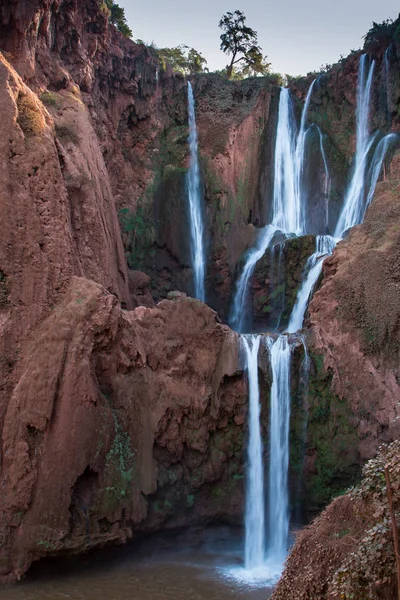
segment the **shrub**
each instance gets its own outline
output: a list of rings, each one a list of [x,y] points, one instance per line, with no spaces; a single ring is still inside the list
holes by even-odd
[[[58,103],[57,98],[55,94],[47,90],[48,91],[43,92],[40,97],[41,101],[47,106],[57,106]]]
[[[59,139],[67,142],[69,141],[75,144],[79,144],[79,137],[74,128],[70,125],[55,125],[55,129],[56,135]]]
[[[17,121],[25,135],[30,136],[36,135],[44,129],[45,123],[43,115],[31,96],[20,93],[17,100],[18,116]]]

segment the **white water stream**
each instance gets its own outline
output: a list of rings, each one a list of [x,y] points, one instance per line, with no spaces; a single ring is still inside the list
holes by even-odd
[[[271,243],[275,234],[279,231],[287,235],[301,235],[305,233],[306,214],[302,201],[302,180],[305,146],[307,114],[315,80],[309,88],[302,114],[299,132],[296,137],[296,125],[289,88],[281,88],[279,103],[274,166],[274,186],[272,216],[271,223],[262,229],[255,246],[247,255],[243,270],[237,282],[230,319],[230,323],[233,329],[240,332],[244,332],[246,324],[248,285],[257,263],[264,255]]]
[[[200,170],[198,152],[198,139],[195,114],[195,105],[193,91],[190,81],[188,84],[188,96],[189,130],[190,164],[187,180],[188,190],[191,242],[191,255],[194,283],[194,294],[197,299],[205,301],[205,261],[204,238],[203,205],[201,193],[201,187]]]
[[[245,568],[239,577],[248,581],[276,581],[281,574],[288,547],[289,517],[288,475],[289,459],[290,393],[290,372],[293,343],[302,343],[305,350],[305,370],[309,369],[309,359],[304,336],[298,333],[302,328],[307,307],[321,272],[325,257],[331,254],[348,229],[363,221],[366,209],[372,199],[387,151],[400,138],[395,134],[386,135],[377,145],[371,161],[369,155],[376,137],[369,134],[369,108],[374,62],[368,65],[368,58],[364,54],[360,60],[357,96],[356,151],[353,170],[334,235],[319,235],[316,239],[316,249],[305,265],[302,281],[286,332],[278,336],[241,335],[241,342],[244,349],[249,383],[249,436],[247,474]],[[268,247],[277,231],[299,235],[306,233],[306,212],[303,205],[306,200],[298,183],[303,169],[305,130],[308,103],[305,104],[300,130],[295,144],[294,124],[289,91],[281,89],[275,159],[275,181],[272,223],[263,229],[255,249],[250,252],[238,283],[232,322],[240,331],[244,321],[247,286],[256,263]],[[264,505],[263,454],[260,421],[260,401],[258,385],[258,352],[261,338],[269,350],[272,379],[270,402],[269,460],[267,537],[264,538]],[[320,148],[324,163],[326,183],[325,196],[329,195],[330,176],[323,145],[322,133],[319,129]],[[328,223],[328,210],[326,210],[326,227]]]

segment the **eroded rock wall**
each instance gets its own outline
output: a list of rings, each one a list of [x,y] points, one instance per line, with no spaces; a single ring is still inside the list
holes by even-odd
[[[130,312],[123,311],[118,300],[101,286],[87,279],[73,278],[62,300],[28,339],[19,367],[20,378],[8,401],[2,436],[2,479],[0,574],[2,580],[14,579],[24,573],[32,561],[44,555],[80,551],[129,538],[133,531],[185,525],[213,520],[240,519],[243,502],[242,439],[246,400],[246,385],[238,366],[238,340],[236,335],[219,322],[215,312],[196,300],[181,298],[161,302],[155,309],[140,307]]]

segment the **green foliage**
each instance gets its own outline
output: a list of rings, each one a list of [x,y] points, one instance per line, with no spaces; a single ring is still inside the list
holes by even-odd
[[[208,70],[206,67],[207,61],[196,49],[184,45],[180,45],[172,48],[165,48],[155,49],[160,62],[165,70],[168,63],[170,64],[173,70],[184,75],[192,75],[197,73],[204,72]]]
[[[47,106],[57,106],[58,102],[57,103],[57,98],[55,94],[47,90],[41,94],[40,98],[43,103]]]
[[[125,13],[125,9],[121,7],[113,0],[103,0],[100,4],[100,8],[104,13],[108,13],[109,22],[116,26],[119,31],[125,36],[132,39],[133,34],[127,22]]]
[[[151,206],[139,202],[138,206],[135,212],[128,208],[123,208],[119,211],[118,215],[122,231],[126,235],[127,239],[124,245],[127,250],[127,258],[130,269],[140,269],[143,265],[146,258],[153,251],[154,231],[154,223],[150,213]]]
[[[246,18],[242,11],[236,10],[234,13],[228,12],[221,17],[219,25],[223,32],[220,37],[221,41],[220,48],[224,53],[231,56],[231,61],[227,68],[227,77],[231,78],[234,72],[235,64],[242,63],[240,70],[243,77],[267,73],[270,69],[270,65],[266,60],[262,53],[262,49],[258,46],[257,33],[245,24]]]
[[[129,499],[132,491],[132,485],[135,466],[135,453],[132,449],[131,445],[131,441],[128,434],[123,432],[115,414],[114,413],[115,435],[114,440],[110,450],[106,456],[105,476],[109,484],[105,489],[105,495],[104,499],[109,510],[113,510],[125,499]]]
[[[364,37],[365,42],[363,47],[367,51],[372,51],[378,47],[386,47],[393,42],[400,39],[400,15],[396,20],[388,19],[380,23],[373,22],[372,26]]]

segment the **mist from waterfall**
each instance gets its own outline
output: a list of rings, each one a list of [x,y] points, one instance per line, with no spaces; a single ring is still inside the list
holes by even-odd
[[[194,296],[201,301],[205,301],[205,260],[204,237],[204,221],[203,217],[204,211],[201,189],[200,169],[198,151],[198,139],[195,114],[195,104],[193,91],[191,83],[188,81],[188,97],[189,131],[190,165],[187,178],[188,190],[189,207],[191,242],[191,258],[194,282]]]

